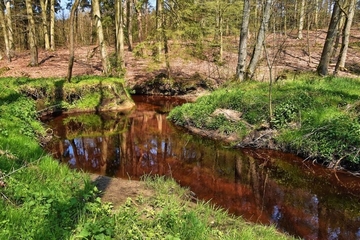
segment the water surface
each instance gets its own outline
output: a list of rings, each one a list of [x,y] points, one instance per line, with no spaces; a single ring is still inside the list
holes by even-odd
[[[173,106],[182,104],[184,100],[165,97],[146,97],[134,96],[137,106],[135,110],[129,113],[87,114],[62,115],[47,122],[59,138],[47,148],[62,162],[74,168],[109,176],[129,179],[138,179],[145,174],[173,176],[182,186],[188,186],[199,198],[221,206],[233,214],[240,215],[253,222],[275,225],[281,230],[306,239],[360,239],[360,179],[347,173],[328,170],[292,155],[274,151],[245,149],[233,149],[220,143],[199,137],[175,126],[166,120],[166,114]]]

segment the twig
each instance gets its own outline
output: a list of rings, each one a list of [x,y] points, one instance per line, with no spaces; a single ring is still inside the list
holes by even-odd
[[[14,206],[16,206],[4,193],[0,192],[3,198],[7,200],[9,202]]]

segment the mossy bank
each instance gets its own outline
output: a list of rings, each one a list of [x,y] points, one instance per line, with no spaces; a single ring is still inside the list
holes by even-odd
[[[110,111],[127,111],[134,107],[135,105],[125,87],[123,79],[115,78],[100,78],[83,77],[73,79],[71,83],[67,82],[62,79],[47,80],[43,79],[32,80],[28,79],[18,79],[14,82],[19,85],[19,92],[31,98],[36,101],[36,109],[42,114],[47,114],[53,111],[60,111],[65,113],[74,112]]]
[[[56,106],[58,111],[93,111],[106,109],[105,99],[116,101],[123,98],[127,101],[128,97],[121,94],[119,88],[113,87],[120,83],[118,79],[84,78],[78,79],[71,84],[55,79],[1,79],[0,106],[0,239],[194,239],[263,239],[289,239],[290,237],[277,232],[274,228],[246,223],[242,219],[229,216],[223,211],[204,203],[192,204],[189,200],[187,190],[179,188],[174,181],[157,178],[147,180],[147,187],[157,193],[151,197],[139,196],[133,199],[129,198],[125,203],[114,209],[111,203],[103,203],[99,197],[99,192],[87,174],[69,169],[66,165],[60,164],[41,148],[38,139],[46,134],[45,128],[38,119],[38,111]]]
[[[194,103],[189,103],[176,108],[171,111],[169,117],[173,122],[203,135],[231,142],[233,146],[242,147],[269,148],[294,153],[306,159],[318,162],[333,168],[343,168],[353,171],[360,171],[360,79],[328,77],[324,79],[310,74],[295,78],[289,77],[273,84],[270,89],[269,83],[251,81],[238,83],[230,83],[206,96],[201,97]]]

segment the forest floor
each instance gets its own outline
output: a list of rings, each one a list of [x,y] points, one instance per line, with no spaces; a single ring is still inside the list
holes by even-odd
[[[296,34],[286,36],[282,35],[269,35],[266,40],[268,52],[269,60],[272,65],[272,71],[274,78],[281,79],[285,72],[288,75],[293,73],[294,77],[303,72],[315,72],[318,64],[326,34],[326,30],[317,30],[308,33],[304,32],[304,38],[300,40],[296,38]],[[197,74],[199,74],[204,79],[209,81],[216,86],[227,80],[232,79],[235,73],[237,61],[237,54],[238,38],[234,37],[225,37],[224,53],[223,62],[219,64],[215,62],[211,49],[207,52],[202,60],[192,57],[190,51],[184,52],[185,47],[178,44],[174,44],[170,45],[170,55],[171,77],[174,78],[188,79]],[[64,48],[59,48],[55,51],[46,51],[39,48],[39,66],[35,67],[28,66],[30,59],[30,55],[29,51],[16,52],[15,56],[10,63],[5,58],[0,61],[0,77],[14,77],[47,78],[52,77],[59,78],[66,77],[68,65],[69,49]],[[156,63],[150,54],[145,54],[141,57],[135,57],[132,52],[127,51],[125,59],[126,65],[126,72],[125,77],[129,86],[133,86],[142,82],[150,80],[161,73],[165,71],[165,65]],[[102,66],[99,51],[91,58],[88,57],[95,46],[78,46],[75,50],[75,61],[73,69],[73,76],[88,75],[102,75]],[[339,73],[339,76],[355,77],[360,75],[360,30],[355,29],[351,35],[346,67],[347,71]],[[260,63],[255,78],[260,81],[265,81],[269,79],[269,69],[264,58]],[[333,58],[330,64],[329,73],[332,74],[337,59]],[[254,42],[251,38],[248,42]],[[114,50],[109,47],[109,51]]]
[[[281,79],[283,74],[295,76],[303,72],[315,72],[318,64],[326,35],[326,31],[321,30],[314,32],[306,33],[303,40],[296,39],[296,35],[281,36],[277,35],[269,35],[267,39],[268,54],[272,69],[274,78]],[[219,85],[234,76],[237,62],[237,52],[238,38],[228,37],[225,44],[224,58],[222,64],[216,64],[211,53],[203,60],[197,59],[184,52],[182,46],[170,45],[170,54],[171,73],[173,78],[188,79],[197,74],[215,85]],[[67,72],[69,52],[67,48],[59,48],[55,51],[46,51],[39,48],[39,66],[35,67],[28,66],[30,59],[29,51],[16,52],[16,56],[9,62],[5,59],[0,60],[0,77],[59,78],[66,77]],[[93,181],[104,193],[103,200],[113,202],[116,207],[128,198],[141,194],[148,196],[153,195],[145,184],[137,181],[131,181],[120,179],[112,179],[104,177],[92,176]],[[157,64],[149,54],[143,57],[135,57],[132,52],[126,51],[126,72],[125,77],[129,86],[150,80],[165,71],[165,65]],[[102,75],[102,66],[99,51],[91,58],[87,57],[96,46],[77,46],[75,52],[75,61],[73,69],[73,76],[90,75]],[[339,73],[339,76],[350,77],[356,77],[360,75],[360,30],[352,32],[346,67],[347,71]],[[256,80],[265,81],[269,79],[269,69],[264,59],[257,70]],[[335,65],[334,58],[330,65],[329,73],[332,73]]]

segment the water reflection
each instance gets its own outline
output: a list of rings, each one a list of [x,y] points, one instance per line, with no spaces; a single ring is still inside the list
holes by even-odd
[[[359,239],[360,229],[360,179],[341,172],[335,173],[304,162],[293,155],[270,151],[245,149],[241,151],[224,147],[215,142],[192,135],[170,124],[163,113],[168,111],[174,104],[182,104],[181,100],[175,103],[165,98],[137,98],[137,109],[127,115],[114,113],[105,115],[84,114],[58,117],[48,122],[60,139],[47,147],[57,158],[73,167],[100,174],[116,177],[138,179],[144,174],[172,175],[182,186],[189,186],[200,199],[209,200],[225,208],[230,212],[252,221],[275,225],[280,229],[294,235],[307,239]]]

